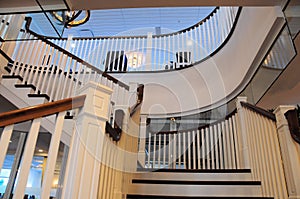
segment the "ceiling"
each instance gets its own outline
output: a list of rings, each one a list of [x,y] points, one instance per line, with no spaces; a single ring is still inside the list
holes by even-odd
[[[56,10],[67,9],[67,7],[63,0],[16,0],[0,0],[0,14],[2,14],[14,12],[26,12],[37,11],[41,11],[41,7],[45,10]],[[40,7],[39,5],[40,3]]]

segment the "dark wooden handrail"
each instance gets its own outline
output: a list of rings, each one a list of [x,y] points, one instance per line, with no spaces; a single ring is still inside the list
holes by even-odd
[[[137,89],[137,100],[136,104],[131,107],[129,111],[130,112],[130,116],[131,118],[136,111],[137,110],[140,108],[143,100],[144,89],[144,85],[142,83]]]
[[[25,26],[26,32],[27,32],[31,34],[40,40],[44,42],[54,48],[65,54],[75,60],[93,70],[110,80],[129,91],[129,86],[115,78],[105,72],[104,72],[92,65],[78,57],[68,51],[53,43],[48,40],[47,37],[40,35],[30,30],[30,26],[32,19],[31,17],[27,17],[25,18],[26,22]]]
[[[237,113],[237,109],[235,109],[224,118],[218,120],[212,123],[200,126],[196,128],[187,129],[172,131],[166,131],[156,132],[150,131],[151,133],[164,134],[172,134],[183,133],[193,131],[201,130],[207,128],[207,127],[215,125],[224,121],[228,119],[233,116],[233,115]]]
[[[30,120],[41,117],[43,117],[58,113],[60,112],[69,110],[82,107],[83,106],[85,101],[86,95],[82,95],[77,97],[69,98],[65,99],[38,105],[24,108],[8,112],[2,113],[0,115],[0,127],[4,127],[5,126]]]
[[[11,57],[8,56],[4,51],[0,49],[0,53],[9,63],[13,63],[14,62],[11,58]]]
[[[261,108],[245,102],[241,102],[242,107],[246,108],[255,112],[268,118],[269,119],[270,119],[274,121],[276,121],[276,118],[274,114],[265,110]]]
[[[113,141],[119,141],[121,137],[121,133],[120,135],[117,130],[111,126],[111,124],[107,121],[106,120],[105,131],[108,135],[109,133],[109,136],[113,138]]]
[[[217,12],[220,8],[218,5],[213,11],[203,19],[195,24],[189,27],[182,30],[178,30],[180,31],[165,34],[157,35],[152,36],[155,37],[161,37],[170,36],[182,33],[189,31],[197,26],[201,25],[211,18],[211,16],[212,18],[214,14],[217,13]]]
[[[300,144],[300,131],[298,118],[297,113],[297,109],[293,109],[288,111],[284,114],[287,120],[290,132],[291,135],[294,140],[299,144]]]

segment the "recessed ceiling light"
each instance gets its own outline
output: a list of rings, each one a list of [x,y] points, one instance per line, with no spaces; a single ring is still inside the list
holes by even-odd
[[[39,149],[38,152],[43,152],[43,150],[41,149]]]

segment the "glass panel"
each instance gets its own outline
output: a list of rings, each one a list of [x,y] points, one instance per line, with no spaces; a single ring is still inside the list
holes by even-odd
[[[300,28],[300,1],[298,0],[291,0],[288,5],[284,12],[287,20],[288,24],[292,37],[294,39],[299,32]]]

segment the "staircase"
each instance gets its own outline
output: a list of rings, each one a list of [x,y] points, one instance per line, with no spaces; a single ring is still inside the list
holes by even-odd
[[[31,33],[20,31],[21,37],[38,40],[17,43],[14,60],[7,60],[8,64],[5,68],[7,74],[3,75],[0,87],[0,93],[8,99],[19,108],[56,101],[64,98],[77,96],[81,88],[88,90],[87,104],[79,106],[86,113],[78,117],[80,130],[78,134],[74,133],[73,124],[61,126],[61,122],[55,124],[55,118],[32,118],[38,126],[33,128],[33,143],[37,136],[40,125],[53,134],[55,125],[59,125],[62,130],[61,135],[55,143],[62,141],[72,148],[66,175],[66,181],[62,195],[66,198],[119,198],[138,199],[149,198],[157,199],[178,198],[277,198],[286,199],[288,195],[280,152],[280,145],[278,140],[274,115],[255,110],[238,100],[236,114],[208,126],[201,128],[178,132],[172,132],[172,136],[165,136],[166,132],[149,132],[148,139],[139,137],[143,128],[140,124],[140,104],[135,105],[130,113],[128,109],[129,87],[95,68],[77,57],[70,54],[59,47]],[[120,117],[129,119],[123,124],[116,120],[117,134],[101,137],[101,128],[105,130],[105,124],[120,106],[124,110]],[[136,172],[138,154],[147,150],[143,162],[139,162],[143,171]],[[26,176],[25,176],[14,199],[24,195]],[[49,198],[49,190],[51,186],[51,176],[45,182],[45,198]],[[157,153],[156,149],[161,149],[161,143],[169,143],[174,140],[175,145],[164,147],[167,151]],[[71,107],[57,112],[62,120],[65,116],[66,112],[72,110],[72,104]],[[98,87],[104,94],[95,97],[95,92],[88,89]],[[6,129],[1,137],[8,132],[12,133],[12,127],[3,125]],[[86,135],[86,143],[81,143],[81,133]],[[127,127],[126,134],[120,135],[122,131],[121,126]],[[33,155],[31,144],[26,144],[29,152]],[[28,175],[28,163],[24,163],[26,167],[23,171]],[[183,156],[175,159],[176,150]],[[105,106],[98,102],[106,97]],[[9,144],[9,136],[2,143]],[[90,110],[99,109],[93,115]],[[90,83],[99,79],[99,84]],[[93,126],[89,121],[94,120]],[[98,119],[102,122],[100,127]],[[44,57],[49,57],[47,62]],[[89,118],[83,121],[83,117]],[[169,169],[159,169],[163,167]]]
[[[127,191],[127,199],[132,199],[137,198],[142,199],[151,198],[155,199],[180,198],[272,198],[270,197],[261,197],[262,194],[261,189],[261,182],[252,180],[250,169],[230,170],[181,170],[164,169],[153,172],[145,173],[134,173]]]

